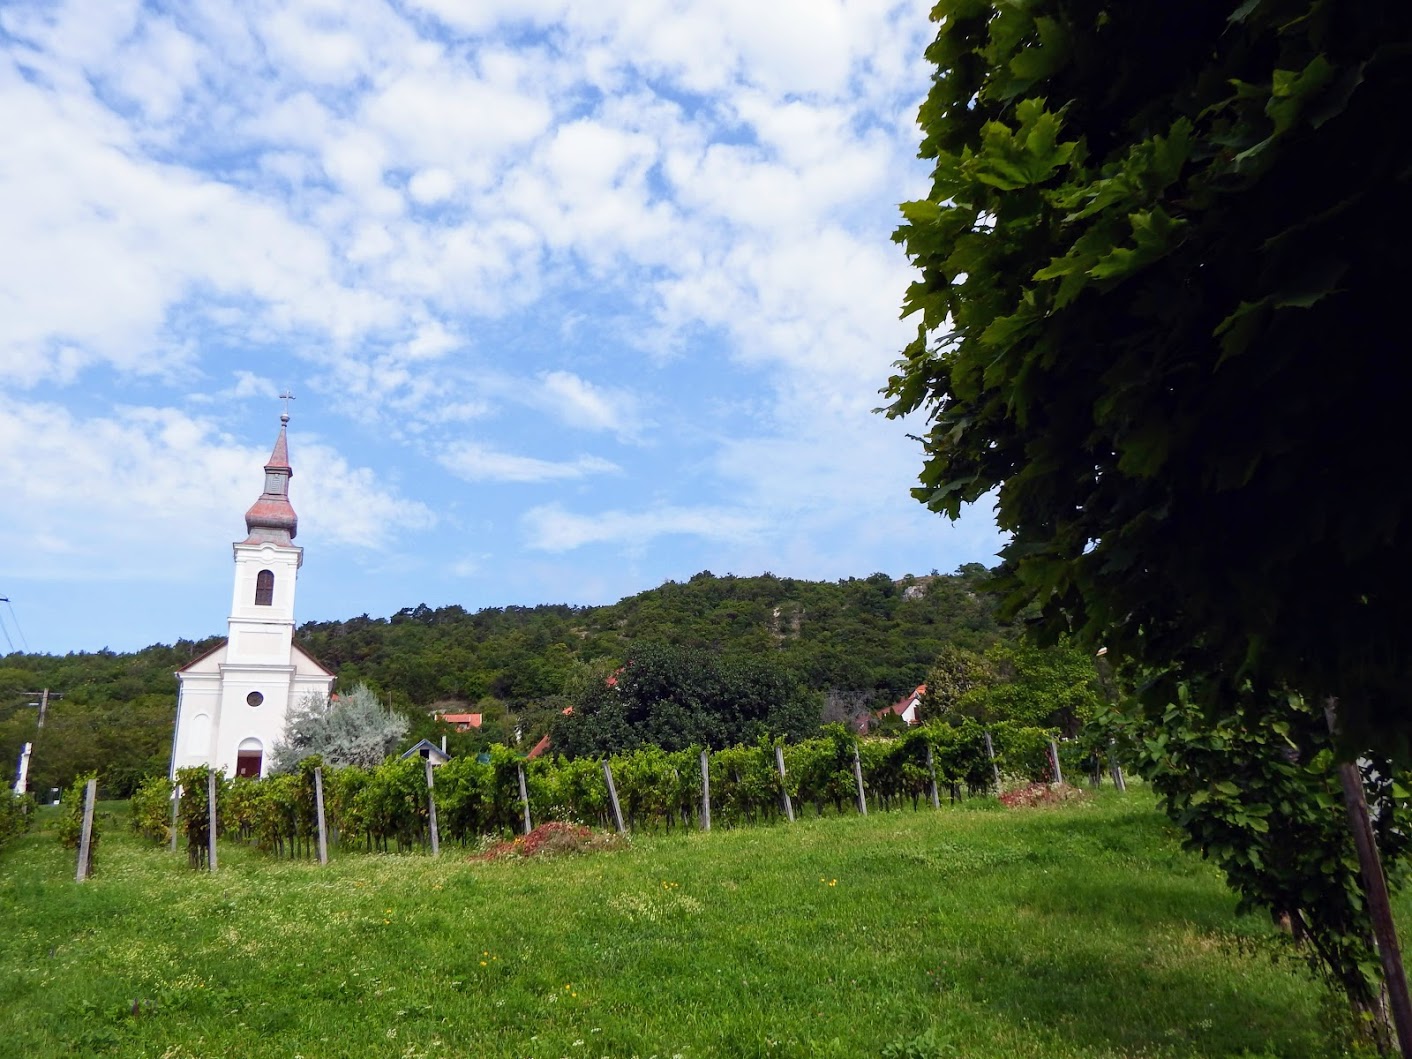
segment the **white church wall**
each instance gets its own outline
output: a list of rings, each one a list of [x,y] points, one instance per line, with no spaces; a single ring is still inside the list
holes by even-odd
[[[215,728],[220,709],[220,680],[217,672],[185,674],[180,688],[177,730],[174,736],[174,762],[172,770],[203,764],[209,761],[214,750]]]
[[[223,671],[223,686],[220,709],[220,723],[214,746],[214,762],[229,775],[234,774],[239,746],[244,739],[258,739],[265,749],[260,774],[267,774],[270,749],[282,735],[291,699],[293,666],[253,669],[229,664]],[[249,701],[251,695],[260,696],[259,704],[252,706]]]

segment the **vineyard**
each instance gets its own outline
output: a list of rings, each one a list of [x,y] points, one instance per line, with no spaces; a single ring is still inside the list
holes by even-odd
[[[279,856],[311,856],[317,832],[319,788],[330,841],[347,851],[406,852],[431,846],[433,796],[439,841],[468,847],[482,838],[527,830],[532,822],[561,821],[636,831],[699,827],[707,821],[726,828],[769,822],[795,811],[816,816],[905,808],[992,791],[1002,773],[1022,781],[1051,778],[1050,730],[1001,724],[987,731],[974,723],[958,727],[923,727],[896,739],[858,740],[840,725],[829,726],[824,737],[788,745],[768,741],[706,753],[698,747],[672,752],[652,747],[604,759],[526,758],[505,746],[453,759],[435,769],[434,791],[428,791],[426,763],[420,758],[391,760],[375,768],[322,768],[318,758],[306,758],[295,773],[260,779],[216,777],[218,834]],[[209,838],[211,780],[207,768],[182,769],[175,782],[154,778],[144,782],[132,799],[133,827],[158,843],[172,839],[174,785],[181,787],[175,826],[196,865]],[[1072,761],[1070,766],[1093,774],[1098,762]],[[618,803],[617,817],[606,777],[610,775]]]

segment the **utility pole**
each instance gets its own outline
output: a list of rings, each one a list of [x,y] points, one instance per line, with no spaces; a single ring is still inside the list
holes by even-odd
[[[33,746],[32,742],[26,742],[22,749],[17,772],[17,779],[13,789],[16,795],[23,795],[27,790],[28,769]]]
[[[39,709],[36,732],[42,731],[45,722],[49,700],[52,695],[47,687],[39,691],[23,691],[19,694],[26,696],[39,696],[38,702],[30,702],[32,706],[37,705]],[[62,698],[62,694],[54,693],[53,698]]]
[[[20,760],[17,778],[14,788],[15,794],[23,794],[27,792],[28,773],[34,742],[27,742],[24,747]],[[47,687],[39,691],[25,691],[20,693],[27,697],[36,695],[40,697],[37,703],[30,703],[39,707],[35,740],[38,741],[38,736],[44,726],[49,701],[51,694]],[[63,698],[61,694],[54,694],[54,698]]]

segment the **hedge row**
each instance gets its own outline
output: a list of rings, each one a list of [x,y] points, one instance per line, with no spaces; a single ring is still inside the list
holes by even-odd
[[[898,739],[857,739],[840,725],[828,726],[823,737],[788,745],[766,742],[714,751],[709,756],[712,825],[730,827],[770,820],[782,815],[782,793],[787,791],[797,812],[856,812],[854,752],[858,752],[871,809],[919,808],[929,795],[928,749],[941,797],[955,798],[992,789],[995,774],[978,724],[916,728]],[[464,845],[523,829],[525,804],[519,792],[519,770],[523,767],[533,823],[555,820],[611,827],[611,807],[600,760],[544,758],[528,761],[510,747],[494,746],[487,755],[458,757],[434,769],[434,786],[440,841]],[[428,803],[424,761],[391,759],[374,769],[330,768],[323,770],[325,817],[332,841],[341,848],[404,852],[429,844]],[[308,757],[295,773],[255,780],[218,778],[218,826],[221,834],[242,839],[276,855],[311,856],[316,839],[314,770],[320,760]],[[651,747],[608,758],[626,827],[634,829],[697,827],[702,808],[700,748],[671,752]],[[1049,779],[1049,730],[1001,724],[990,729],[999,771],[1028,779]],[[208,837],[208,769],[181,769],[178,835],[184,835],[193,866],[199,865]],[[170,840],[172,782],[150,778],[132,797],[133,828],[157,841]],[[782,784],[776,765],[776,745],[782,748],[786,774]]]

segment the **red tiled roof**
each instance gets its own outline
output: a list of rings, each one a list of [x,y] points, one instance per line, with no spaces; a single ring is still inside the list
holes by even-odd
[[[297,535],[297,516],[289,501],[287,493],[288,483],[293,473],[288,460],[286,429],[287,416],[282,416],[280,431],[269,461],[265,466],[266,476],[265,490],[246,513],[245,518],[248,535],[246,543],[269,542],[288,545]]]
[[[543,755],[550,747],[550,735],[546,733],[529,753],[527,757],[532,759]],[[573,714],[574,710],[572,706],[564,708],[561,713],[567,716]]]
[[[463,731],[467,728],[481,728],[483,721],[483,713],[445,713],[439,715],[439,719],[457,726]]]
[[[901,716],[912,703],[926,694],[926,686],[924,682],[906,696],[890,706],[876,710],[874,715],[880,717],[888,713],[892,713]]]
[[[248,529],[256,525],[281,527],[293,530],[297,527],[297,516],[287,498],[277,494],[262,494],[247,512],[245,517]]]

